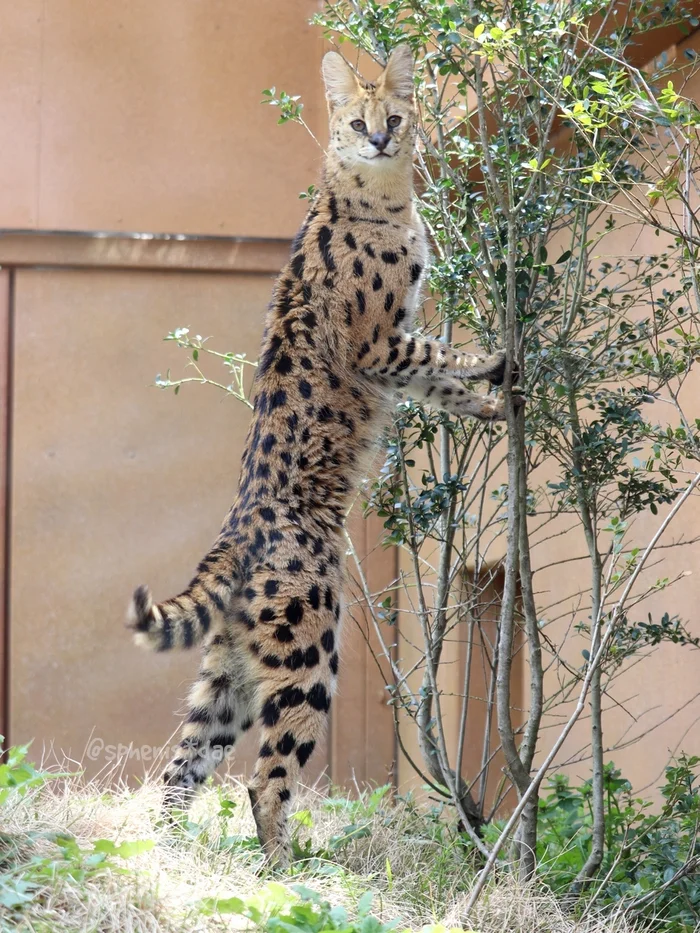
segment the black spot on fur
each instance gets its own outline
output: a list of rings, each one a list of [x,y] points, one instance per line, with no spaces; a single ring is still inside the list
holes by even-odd
[[[306,695],[306,702],[314,709],[323,712],[327,712],[330,707],[330,698],[324,685],[320,682],[313,685]]]
[[[282,354],[277,361],[275,365],[275,371],[281,375],[287,375],[293,370],[293,362],[290,356],[286,354]]]
[[[305,698],[304,691],[297,687],[293,687],[287,686],[279,693],[278,698],[279,708],[293,708],[299,706],[303,703]],[[279,710],[278,715],[279,718]]]
[[[331,195],[328,204],[330,216],[330,222],[334,225],[337,221],[339,216],[337,208],[337,200],[335,195]]]
[[[288,603],[285,609],[285,615],[289,623],[293,625],[297,625],[302,621],[304,613],[303,605],[300,599],[294,596]]]
[[[225,673],[216,677],[211,680],[211,686],[217,696],[231,687],[231,680]]]
[[[313,610],[317,610],[320,605],[320,593],[319,588],[316,584],[310,588],[308,595],[308,600]]]
[[[292,733],[286,732],[278,742],[276,747],[279,754],[284,755],[288,755],[295,749],[296,741]]]
[[[264,374],[270,367],[275,358],[280,346],[282,342],[282,338],[278,335],[274,335],[270,338],[270,342],[264,351],[259,363],[258,370],[260,374]]]
[[[204,707],[196,707],[189,711],[186,721],[187,723],[206,724],[211,724],[213,720],[213,714],[211,709]]]
[[[283,663],[281,659],[277,656],[270,654],[263,656],[261,660],[264,665],[272,669],[277,669],[281,667]]]
[[[303,768],[309,759],[315,748],[315,741],[310,741],[301,744],[297,749],[296,754],[300,766]]]
[[[318,236],[318,245],[321,256],[328,271],[332,272],[336,270],[336,265],[330,249],[330,244],[332,237],[332,232],[329,227],[324,225],[319,229]]]
[[[319,664],[320,658],[318,648],[314,645],[310,645],[307,649],[304,656],[304,663],[307,668],[311,668]]]
[[[243,623],[250,630],[255,629],[255,623],[251,616],[245,611],[240,610],[235,614],[236,621]]]
[[[296,649],[289,654],[284,662],[285,666],[290,670],[295,671],[300,669],[304,664],[304,654],[301,649]]]
[[[274,699],[268,699],[264,704],[261,713],[262,720],[265,726],[270,727],[276,725],[280,717],[280,710]]]

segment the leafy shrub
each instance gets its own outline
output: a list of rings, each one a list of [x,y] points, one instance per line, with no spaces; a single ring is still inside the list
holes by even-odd
[[[365,892],[357,902],[356,917],[351,917],[343,906],[334,907],[315,892],[303,885],[292,885],[290,889],[281,884],[272,882],[265,886],[259,894],[251,898],[243,899],[239,897],[208,899],[202,905],[203,913],[235,914],[250,920],[256,927],[269,933],[330,933],[335,930],[341,933],[391,933],[401,929],[399,920],[381,921],[371,913],[374,897],[372,891]],[[430,925],[422,927],[422,933],[448,933],[447,927],[440,925]],[[462,933],[462,930],[453,929],[449,933]]]
[[[606,852],[599,875],[590,890],[605,903],[629,902],[634,911],[663,922],[678,933],[695,930],[700,922],[700,875],[694,870],[700,854],[700,792],[698,770],[700,757],[681,756],[677,762],[665,770],[666,782],[660,789],[663,801],[660,809],[647,800],[634,797],[630,784],[611,763],[605,767]],[[539,808],[538,859],[540,875],[557,894],[567,891],[586,860],[592,826],[591,781],[573,787],[566,775],[554,775],[548,782],[548,793],[543,794]]]
[[[149,850],[155,845],[152,840],[125,841],[116,843],[108,839],[98,839],[88,848],[81,847],[75,838],[68,833],[33,831],[20,836],[0,832],[0,908],[15,918],[24,907],[43,896],[49,887],[54,888],[66,880],[80,884],[108,869],[114,872],[126,871],[115,859],[126,860]],[[27,758],[29,745],[10,747],[4,755],[6,759],[0,763],[0,825],[4,808],[14,805],[32,789],[40,788],[50,781],[70,775],[37,769]],[[0,743],[0,757],[4,753]]]

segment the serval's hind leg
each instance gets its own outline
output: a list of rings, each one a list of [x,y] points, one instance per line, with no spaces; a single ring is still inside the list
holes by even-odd
[[[264,852],[270,862],[280,868],[288,866],[291,858],[291,847],[288,828],[288,815],[302,771],[325,732],[331,698],[331,673],[327,667],[317,672],[313,683],[302,686],[289,686],[267,693],[263,700],[261,718],[261,745],[254,775],[248,789],[259,839]]]
[[[256,690],[240,646],[226,634],[216,636],[206,648],[198,678],[192,688],[187,703],[187,712],[177,753],[165,770],[162,778],[165,784],[164,809],[167,814],[174,809],[186,809],[199,788],[229,754],[240,735],[250,728],[256,716],[255,703]]]
[[[275,570],[268,566],[255,574],[246,590],[251,595],[246,614],[256,621],[254,627],[242,632],[258,686],[261,745],[250,787],[250,797],[260,842],[268,860],[280,867],[288,865],[291,855],[287,818],[297,783],[315,747],[324,734],[335,680],[338,670],[338,633],[343,582],[340,570],[342,541],[329,536],[325,540],[317,537],[318,531],[313,525],[307,532],[296,529],[290,550],[295,557],[292,570]]]

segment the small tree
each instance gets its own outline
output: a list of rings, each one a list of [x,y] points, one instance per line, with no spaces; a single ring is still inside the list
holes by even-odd
[[[700,350],[698,284],[700,221],[694,211],[700,116],[681,88],[695,62],[691,59],[645,74],[631,63],[632,37],[688,18],[676,3],[642,2],[619,11],[609,3],[581,0],[559,3],[417,0],[337,0],[314,19],[341,51],[360,49],[382,64],[395,44],[409,42],[418,62],[416,90],[421,110],[417,167],[421,210],[435,250],[429,283],[432,305],[424,325],[449,342],[475,341],[487,351],[504,345],[508,362],[503,390],[509,407],[505,428],[457,422],[407,401],[399,407],[383,471],[366,487],[367,508],[385,517],[386,543],[407,550],[413,574],[395,582],[408,591],[422,630],[422,659],[409,670],[386,595],[371,593],[359,558],[354,569],[392,673],[391,700],[402,729],[408,716],[418,730],[422,763],[412,762],[436,792],[454,805],[466,832],[492,867],[508,834],[515,829],[512,853],[525,879],[536,869],[538,790],[548,766],[586,704],[589,711],[593,829],[588,856],[571,888],[580,893],[602,863],[605,843],[603,701],[629,660],[663,641],[697,644],[670,610],[658,619],[644,618],[639,608],[647,595],[674,582],[642,573],[664,530],[698,484],[700,424],[683,410],[683,388]],[[466,664],[458,746],[448,747],[438,676],[446,640],[458,632],[471,650],[479,631],[488,668],[486,727],[479,773],[464,774],[464,727],[470,712],[470,663]],[[556,624],[558,611],[537,598],[532,573],[544,570],[540,546],[555,533],[570,543],[580,531],[585,552],[588,605],[564,608],[572,623],[568,637],[580,640],[583,664],[568,662]],[[497,844],[485,843],[483,829],[503,799],[487,800],[486,776],[496,753],[489,726],[495,715],[507,778],[521,802]],[[511,667],[518,633],[524,642],[529,670],[527,717],[522,725],[512,716]],[[559,707],[569,718],[539,770],[535,769],[543,717]],[[483,594],[498,569],[503,582],[496,638],[489,643]],[[616,239],[631,232],[657,234],[658,251],[619,256]],[[651,542],[640,541],[633,522],[636,515],[666,515]],[[298,98],[268,94],[287,120],[302,122]],[[510,402],[517,373],[529,396],[524,417]],[[557,689],[545,690],[547,667],[558,669]],[[197,354],[203,347],[180,332],[180,343]],[[573,559],[573,545],[566,542],[563,562]],[[235,373],[244,364],[229,354]]]

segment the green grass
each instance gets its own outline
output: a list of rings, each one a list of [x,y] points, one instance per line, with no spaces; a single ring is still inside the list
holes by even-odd
[[[389,933],[393,930],[473,929],[483,933],[562,933],[629,930],[621,919],[591,917],[580,924],[566,918],[552,897],[534,889],[517,888],[509,875],[492,883],[474,915],[467,921],[462,910],[475,875],[470,855],[459,835],[439,811],[427,811],[410,800],[395,800],[387,788],[377,788],[354,800],[305,790],[293,819],[296,859],[290,872],[274,876],[266,869],[258,845],[245,789],[233,779],[205,789],[192,810],[175,828],[164,826],[159,819],[160,789],[149,781],[137,790],[84,781],[80,775],[42,773],[27,763],[25,750],[19,749],[0,768],[0,930],[27,933],[150,933],[154,931],[214,931],[254,928],[271,933]]]

